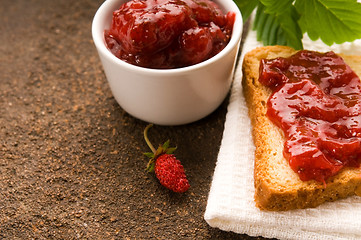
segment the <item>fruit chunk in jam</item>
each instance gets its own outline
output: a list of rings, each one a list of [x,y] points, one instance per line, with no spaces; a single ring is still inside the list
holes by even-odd
[[[132,0],[125,3],[117,10],[113,12],[113,16],[111,28],[105,31],[105,40],[108,47],[115,56],[129,63],[139,66],[151,68],[165,69],[189,66],[204,61],[220,52],[229,42],[235,18],[235,14],[231,12],[224,15],[219,7],[213,2],[209,0]]]
[[[288,58],[278,58],[270,60],[261,59],[259,82],[271,88],[273,92],[267,103],[267,115],[276,125],[283,129],[286,140],[284,146],[284,155],[293,170],[299,174],[301,180],[305,181],[314,179],[322,183],[345,167],[359,167],[361,158],[361,86],[360,79],[344,61],[341,57],[332,52],[322,53],[311,51],[303,50]]]

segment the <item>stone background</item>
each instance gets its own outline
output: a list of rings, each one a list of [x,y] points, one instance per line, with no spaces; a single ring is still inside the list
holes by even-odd
[[[148,150],[143,138],[143,130],[147,124],[130,116],[121,109],[112,96],[91,38],[91,21],[102,0],[57,1],[41,0],[0,0],[0,239],[258,239],[210,228],[204,220],[203,216],[222,135],[228,99],[211,115],[197,122],[183,126],[171,127],[154,126],[150,131],[150,139],[157,144],[169,139],[178,147],[176,154],[185,167],[191,186],[187,194],[175,194],[162,187],[153,175],[144,172],[147,160],[142,153]]]

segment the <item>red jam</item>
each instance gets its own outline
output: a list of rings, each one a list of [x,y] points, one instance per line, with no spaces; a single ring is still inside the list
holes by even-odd
[[[235,13],[230,12],[226,15],[224,15],[218,5],[210,0],[132,0],[124,4],[117,10],[113,14],[113,18],[111,28],[105,31],[105,40],[108,47],[115,56],[131,64],[143,67],[161,69],[178,68],[192,65],[208,59],[220,52],[229,42],[235,18]]]
[[[361,86],[360,79],[344,61],[341,57],[332,52],[321,53],[303,50],[288,58],[278,58],[271,60],[261,60],[259,82],[271,88],[273,92],[267,103],[268,110],[267,115],[273,122],[283,130],[286,140],[284,146],[284,155],[293,170],[299,174],[301,180],[305,181],[313,179],[320,182],[324,182],[329,178],[345,167],[359,167],[361,158]]]

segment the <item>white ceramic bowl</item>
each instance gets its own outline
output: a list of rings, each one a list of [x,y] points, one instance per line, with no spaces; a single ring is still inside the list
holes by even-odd
[[[141,120],[161,125],[177,125],[186,124],[200,119],[211,113],[222,103],[230,89],[243,26],[241,14],[233,0],[220,0],[216,1],[221,8],[223,8],[224,12],[232,11],[236,13],[236,19],[233,28],[232,37],[226,47],[219,53],[213,57],[205,61],[195,65],[187,67],[175,69],[152,69],[135,66],[127,63],[117,58],[107,49],[104,38],[104,30],[110,28],[112,17],[112,12],[120,7],[127,0],[106,0],[99,8],[94,17],[92,25],[92,36],[100,58],[113,95],[121,107],[131,115]]]

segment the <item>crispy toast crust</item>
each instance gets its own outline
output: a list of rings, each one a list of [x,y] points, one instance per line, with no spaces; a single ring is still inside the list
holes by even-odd
[[[282,130],[273,124],[266,115],[267,108],[266,104],[271,93],[270,89],[264,86],[258,81],[260,60],[264,58],[269,59],[280,57],[288,57],[296,53],[296,50],[283,46],[270,46],[266,47],[260,47],[253,50],[245,55],[243,63],[243,89],[249,111],[249,114],[253,128],[252,131],[254,143],[256,148],[255,153],[254,183],[255,185],[255,198],[256,206],[261,209],[266,210],[278,211],[302,208],[315,207],[327,201],[333,201],[356,194],[361,195],[361,168],[346,168],[333,177],[329,178],[325,184],[314,181],[301,181],[298,176],[290,167],[287,161],[283,156],[283,150],[284,138]],[[358,76],[361,76],[361,56],[351,56],[341,55],[349,66],[355,71]]]

